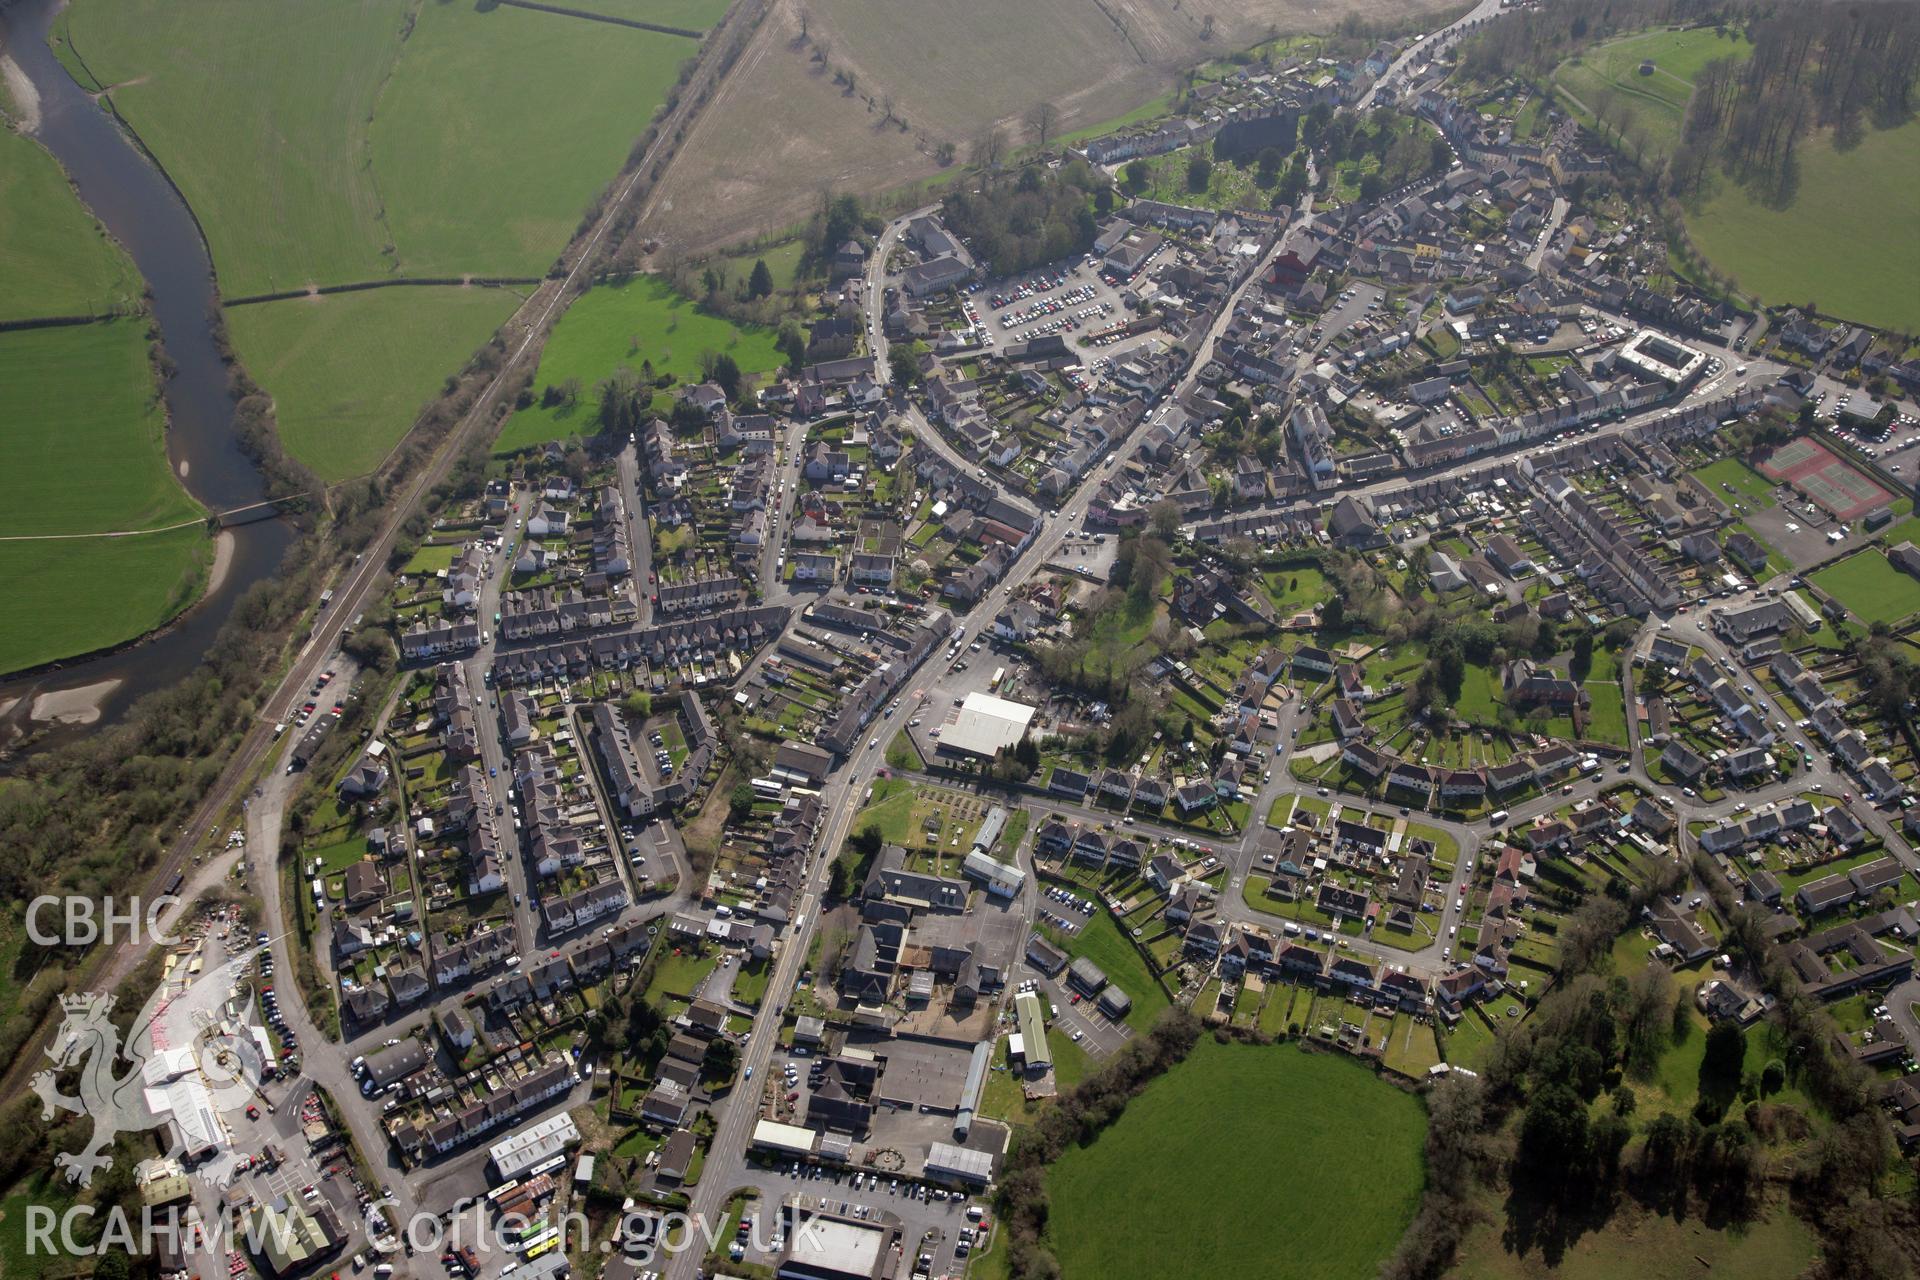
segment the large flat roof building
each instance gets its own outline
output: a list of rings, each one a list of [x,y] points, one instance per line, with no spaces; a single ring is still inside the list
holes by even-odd
[[[561,1153],[569,1146],[579,1141],[581,1136],[571,1117],[564,1112],[521,1130],[493,1145],[489,1151],[492,1161],[502,1178],[510,1180]]]
[[[833,1216],[809,1214],[804,1228],[788,1231],[789,1244],[774,1273],[779,1280],[875,1280],[890,1273],[891,1248],[897,1236],[896,1230]]]
[[[1034,707],[1004,699],[985,693],[976,692],[967,694],[955,723],[944,731],[939,747],[941,753],[991,758],[1004,749],[1018,743],[1025,735],[1036,711]]]
[[[1652,329],[1642,329],[1619,350],[1616,361],[1643,375],[1676,387],[1689,383],[1699,374],[1709,360],[1706,354]]]

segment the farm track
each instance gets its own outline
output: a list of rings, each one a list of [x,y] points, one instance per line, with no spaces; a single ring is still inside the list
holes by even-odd
[[[564,278],[544,280],[501,328],[509,336],[509,353],[460,420],[392,504],[383,529],[338,580],[325,622],[294,656],[286,674],[260,707],[254,724],[234,748],[212,787],[182,826],[167,853],[139,882],[149,901],[177,875],[191,871],[191,852],[218,823],[224,829],[259,761],[265,759],[274,741],[273,727],[323,669],[334,650],[332,620],[360,613],[378,594],[386,576],[383,566],[402,528],[468,447],[495,427],[494,411],[511,376],[536,359],[581,276],[591,270],[640,183],[670,160],[698,116],[714,98],[714,82],[723,76],[715,56],[751,12],[757,18],[766,0],[748,0],[731,10],[700,49],[698,65],[673,107],[659,123],[651,146],[628,170],[587,233],[574,239],[560,257],[570,263]],[[145,950],[129,941],[111,949],[95,948],[74,970],[68,989],[113,991],[130,976]],[[0,1078],[0,1101],[23,1094],[54,1036],[60,1005],[56,1000]],[[277,880],[258,891],[278,892]]]

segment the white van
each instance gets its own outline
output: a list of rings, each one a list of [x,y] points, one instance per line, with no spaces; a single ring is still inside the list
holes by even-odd
[[[1489,815],[1489,823],[1494,826],[1498,826],[1504,823],[1509,817],[1509,811],[1504,810],[1498,810]]]

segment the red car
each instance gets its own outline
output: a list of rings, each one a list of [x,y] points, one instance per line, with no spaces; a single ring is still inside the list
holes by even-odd
[[[260,1112],[257,1106],[250,1104],[246,1108],[246,1114],[249,1119],[256,1120],[260,1118]]]

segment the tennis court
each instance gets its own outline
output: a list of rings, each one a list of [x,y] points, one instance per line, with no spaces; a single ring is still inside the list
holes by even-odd
[[[1821,445],[1805,436],[1784,444],[1757,464],[1757,469],[1769,478],[1790,484],[1813,502],[1840,520],[1850,522],[1889,502],[1892,495]]]

